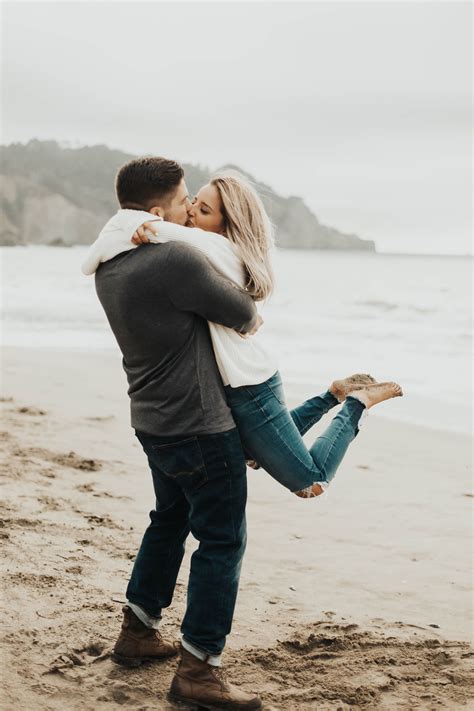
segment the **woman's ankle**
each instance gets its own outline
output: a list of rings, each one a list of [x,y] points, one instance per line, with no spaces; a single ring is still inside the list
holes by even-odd
[[[327,488],[327,482],[314,482],[312,485],[300,490],[292,493],[301,498],[314,498],[323,494]]]

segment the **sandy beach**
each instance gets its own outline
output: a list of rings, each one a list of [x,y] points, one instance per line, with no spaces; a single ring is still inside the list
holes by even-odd
[[[248,541],[234,626],[224,657],[230,679],[261,694],[267,711],[366,709],[454,709],[467,707],[473,697],[471,569],[471,442],[467,436],[379,418],[370,413],[327,495],[314,500],[294,498],[262,471],[249,471]],[[8,348],[3,352],[2,519],[0,534],[4,549],[4,604],[2,647],[4,696],[1,709],[173,709],[165,696],[177,661],[172,660],[129,670],[115,665],[108,656],[119,630],[125,586],[153,501],[151,481],[144,456],[130,429],[126,384],[119,356],[113,352],[88,352],[86,342],[83,350]],[[188,561],[196,542],[190,538],[174,602],[162,625],[165,636],[177,638],[184,608]],[[312,393],[286,392],[290,406],[298,396]],[[315,392],[327,384],[315,382]]]

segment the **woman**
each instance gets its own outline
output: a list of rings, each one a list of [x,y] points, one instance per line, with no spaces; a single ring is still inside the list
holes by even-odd
[[[246,339],[231,329],[210,322],[210,331],[217,363],[222,377],[228,402],[248,456],[293,493],[304,498],[312,498],[323,493],[334,476],[350,443],[358,433],[358,424],[364,411],[385,400],[402,395],[401,387],[394,382],[376,383],[372,376],[359,374],[333,382],[326,392],[308,400],[290,412],[286,408],[280,375],[273,357],[263,345],[258,333]],[[90,250],[83,265],[83,273],[93,274],[100,263],[112,258],[121,252],[149,242],[184,241],[203,251],[220,271],[251,295],[255,301],[262,301],[272,294],[274,280],[271,263],[272,233],[270,222],[260,199],[251,185],[241,178],[233,175],[222,175],[214,178],[199,191],[189,212],[189,221],[186,227],[159,220],[155,215],[135,210],[121,210],[107,224]],[[301,437],[326,413],[341,402],[345,403],[325,431],[308,449]]]

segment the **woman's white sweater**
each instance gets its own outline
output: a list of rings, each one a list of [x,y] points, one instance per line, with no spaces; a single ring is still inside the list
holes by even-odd
[[[87,275],[94,274],[100,264],[111,259],[121,253],[137,247],[131,241],[134,232],[145,222],[155,222],[154,228],[159,230],[156,236],[149,233],[150,242],[159,244],[170,241],[186,242],[203,252],[217,269],[242,289],[245,284],[245,277],[242,263],[231,242],[222,235],[201,230],[197,228],[190,228],[161,220],[151,213],[134,210],[120,210],[105,225],[96,241],[90,247],[82,266],[83,273]],[[263,383],[277,371],[277,364],[269,350],[263,344],[260,332],[245,339],[233,330],[215,323],[209,323],[210,332],[216,359],[224,384],[234,387]]]

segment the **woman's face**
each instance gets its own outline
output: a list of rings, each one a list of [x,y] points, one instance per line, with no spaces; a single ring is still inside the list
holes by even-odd
[[[208,231],[220,234],[224,234],[225,230],[225,224],[223,214],[223,206],[217,188],[213,185],[207,184],[200,189],[196,196],[188,213],[189,218],[186,226],[199,228]]]

